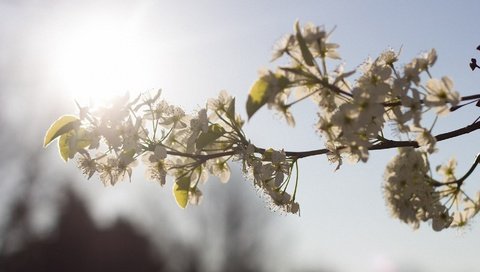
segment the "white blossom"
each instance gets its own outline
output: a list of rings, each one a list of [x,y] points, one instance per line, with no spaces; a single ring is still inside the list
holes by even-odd
[[[435,79],[431,79],[427,81],[426,87],[428,91],[427,96],[425,100],[425,105],[431,107],[435,107],[438,115],[444,115],[448,113],[449,108],[447,104],[450,104],[450,106],[456,106],[460,101],[460,97],[458,93],[453,88],[453,82],[447,77],[442,77],[441,80]]]
[[[230,168],[225,160],[217,159],[212,163],[210,164],[209,171],[213,176],[217,176],[220,180],[222,183],[226,183],[229,181],[231,173]]]
[[[198,189],[191,189],[193,190],[189,190],[188,195],[188,200],[190,204],[195,205],[199,205],[201,202],[203,198],[203,193]]]
[[[213,111],[221,111],[225,112],[227,111],[229,106],[233,99],[231,95],[227,92],[224,90],[222,90],[216,99],[209,99],[207,104],[207,108]]]
[[[455,173],[457,162],[455,158],[451,158],[445,165],[438,166],[437,168],[437,172],[441,174],[443,177],[443,182],[451,182],[456,180]]]
[[[416,139],[417,142],[419,146],[429,153],[431,153],[435,152],[436,138],[432,135],[430,131],[425,128],[412,126],[410,130],[413,132],[417,134]]]

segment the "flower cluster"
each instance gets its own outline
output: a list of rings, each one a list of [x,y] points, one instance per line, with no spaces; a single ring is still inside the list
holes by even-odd
[[[255,148],[253,145],[249,145],[241,155],[245,158],[244,163],[247,167],[246,172],[253,181],[255,186],[261,190],[264,194],[268,196],[274,209],[280,209],[283,211],[294,214],[299,212],[299,204],[295,201],[296,189],[298,185],[298,171],[297,174],[297,178],[295,181],[295,187],[293,195],[289,194],[287,190],[291,180],[293,167],[297,165],[297,161],[287,157],[283,150],[280,151],[271,149],[264,151],[262,157],[257,157],[254,152]]]
[[[319,107],[317,129],[325,139],[325,146],[330,152],[329,158],[340,165],[344,156],[353,161],[368,161],[370,146],[383,139],[383,132],[386,122],[394,123],[401,133],[416,135],[418,143],[431,153],[435,150],[435,141],[429,130],[421,124],[422,113],[433,108],[439,116],[446,114],[450,106],[456,106],[460,101],[458,93],[454,90],[452,81],[446,76],[441,79],[429,78],[424,85],[422,74],[430,75],[429,68],[435,63],[437,56],[434,50],[415,58],[401,69],[395,67],[399,54],[393,50],[387,50],[374,60],[369,59],[359,68],[360,76],[352,83],[346,80],[357,71],[345,72],[340,64],[332,72],[327,69],[329,59],[340,59],[337,44],[328,42],[329,34],[322,28],[308,24],[301,29],[297,23],[296,33],[283,40],[274,54],[274,59],[286,54],[292,63],[288,66],[279,68],[276,73],[268,72],[269,78],[262,74],[260,78],[269,85],[270,90],[266,103],[283,113],[289,124],[294,124],[294,119],[289,110],[291,106],[309,96]],[[300,99],[288,103],[292,88],[296,90]]]
[[[420,221],[426,221],[431,220],[433,229],[439,231],[449,226],[453,218],[449,215],[447,207],[440,202],[441,195],[435,190],[435,185],[428,175],[429,167],[427,156],[424,152],[415,150],[412,148],[401,148],[398,155],[393,158],[391,162],[387,165],[384,178],[385,182],[384,190],[385,192],[385,198],[389,206],[393,216],[394,216],[418,229]]]
[[[98,109],[80,107],[80,117],[65,116],[56,121],[47,134],[45,144],[60,135],[59,146],[62,157],[66,160],[77,157],[78,166],[89,179],[97,173],[104,185],[114,185],[127,177],[131,180],[133,167],[137,165],[140,157],[146,169],[146,178],[157,182],[162,186],[166,184],[170,175],[174,181],[173,192],[179,206],[184,207],[189,203],[198,205],[203,195],[199,187],[208,180],[209,175],[217,177],[222,183],[226,183],[230,178],[229,160],[235,158],[243,161],[245,173],[252,171],[255,185],[270,197],[274,206],[292,213],[297,213],[299,208],[293,197],[286,191],[291,174],[291,159],[287,160],[284,152],[271,151],[260,154],[246,138],[242,129],[244,123],[240,116],[235,113],[235,100],[225,91],[220,92],[218,98],[209,100],[205,108],[201,108],[194,114],[188,115],[179,107],[169,104],[161,98],[161,90],[153,96],[146,94],[131,100],[128,95],[114,100],[111,105]]]
[[[286,36],[278,43],[274,52],[273,59],[285,57],[290,61],[289,65],[278,67],[276,71],[263,71],[250,92],[247,112],[250,117],[264,104],[280,112],[291,126],[295,124],[290,108],[297,103],[309,98],[318,106],[318,115],[317,130],[324,139],[327,157],[340,168],[345,157],[354,162],[367,162],[371,150],[383,146],[395,147],[396,140],[388,139],[384,129],[387,123],[395,128],[399,137],[416,140],[409,142],[411,147],[400,149],[399,153],[389,165],[385,175],[385,195],[394,216],[415,227],[419,226],[420,221],[432,221],[433,229],[440,230],[451,225],[456,227],[457,218],[470,218],[476,209],[472,208],[477,202],[470,199],[466,202],[468,212],[449,214],[450,207],[446,205],[452,194],[459,195],[461,184],[457,183],[445,184],[436,182],[428,175],[430,168],[427,162],[428,155],[435,152],[437,140],[432,133],[433,125],[426,126],[422,118],[425,113],[431,110],[438,116],[444,116],[454,107],[458,105],[461,99],[458,93],[454,89],[452,80],[447,77],[433,78],[430,71],[437,59],[437,52],[433,49],[413,59],[402,67],[396,67],[400,53],[392,49],[384,51],[375,59],[367,59],[357,70],[345,72],[342,63],[336,63],[333,69],[329,69],[329,62],[339,60],[338,45],[329,41],[331,32],[327,32],[324,28],[308,24],[302,28],[297,21],[294,28],[294,33]],[[445,186],[456,187],[456,191],[438,191]],[[358,72],[359,76],[352,82],[347,80]],[[297,93],[296,98],[290,97],[293,92]],[[413,147],[420,147],[416,151]]]
[[[418,229],[421,221],[427,221],[431,220],[432,227],[435,231],[439,231],[450,226],[459,227],[466,225],[469,219],[476,215],[480,209],[480,193],[477,193],[476,197],[472,198],[461,189],[462,184],[462,180],[455,177],[456,160],[452,159],[446,164],[437,167],[437,171],[442,175],[442,181],[436,181],[429,175],[430,167],[428,161],[428,153],[410,148],[400,148],[398,153],[387,166],[385,173],[385,184],[384,186],[385,198],[393,216]],[[451,211],[454,207],[456,211]]]

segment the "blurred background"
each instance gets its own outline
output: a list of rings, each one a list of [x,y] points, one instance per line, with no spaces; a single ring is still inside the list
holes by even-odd
[[[104,187],[96,177],[87,181],[71,162],[64,164],[55,147],[42,148],[43,136],[50,124],[60,115],[76,113],[75,99],[82,104],[95,103],[128,92],[132,95],[161,88],[164,98],[191,113],[224,88],[236,97],[237,107],[243,115],[248,91],[260,69],[275,67],[270,61],[273,44],[292,29],[295,20],[323,25],[328,29],[336,28],[331,40],[341,45],[340,51],[347,70],[353,69],[369,56],[374,57],[389,47],[402,50],[400,63],[406,63],[413,57],[434,47],[440,56],[432,72],[437,77],[449,75],[462,95],[478,94],[479,73],[471,71],[468,65],[470,58],[479,57],[480,33],[477,26],[479,5],[476,1],[451,2],[443,1],[244,1],[118,1],[0,0],[0,240],[0,271],[173,271],[371,271],[376,272],[479,271],[480,225],[476,221],[463,231],[448,230],[435,234],[427,223],[416,231],[389,216],[381,186],[384,167],[395,151],[373,152],[367,164],[345,165],[337,173],[324,157],[310,158],[300,162],[301,172],[298,200],[301,205],[301,217],[273,212],[241,173],[239,165],[231,164],[234,174],[226,186],[214,178],[206,182],[202,206],[177,209],[168,184],[165,188],[144,179],[142,168],[135,171],[131,182],[123,182],[113,187]],[[316,117],[314,104],[305,103],[294,109],[298,126],[290,128],[272,112],[262,109],[244,128],[256,146],[302,150],[322,148],[322,143],[314,128]],[[459,161],[458,172],[466,172],[478,151],[479,137],[474,133],[439,145],[440,151],[432,157],[433,165],[443,163],[454,155]],[[468,125],[479,116],[478,108],[469,107],[439,121],[435,134]],[[479,189],[479,174],[475,172],[467,186],[473,192]]]

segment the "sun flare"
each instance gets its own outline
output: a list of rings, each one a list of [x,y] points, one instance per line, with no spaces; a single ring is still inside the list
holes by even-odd
[[[67,34],[62,36],[60,40],[56,45],[51,64],[56,79],[61,85],[62,91],[72,98],[79,101],[101,101],[117,95],[122,95],[127,92],[140,92],[150,87],[144,85],[149,75],[146,71],[152,68],[148,59],[154,52],[149,47],[147,43],[142,42],[141,33],[136,32],[127,26],[119,24],[119,22],[92,20],[88,23],[84,23],[75,28]]]

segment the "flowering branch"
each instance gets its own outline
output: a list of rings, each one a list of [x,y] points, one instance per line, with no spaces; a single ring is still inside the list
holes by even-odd
[[[244,121],[235,109],[235,99],[223,90],[216,99],[210,99],[205,107],[192,114],[186,114],[182,108],[170,104],[162,99],[160,90],[155,95],[143,94],[131,100],[128,95],[112,101],[111,105],[101,108],[79,107],[79,116],[65,115],[54,122],[47,132],[44,141],[45,147],[58,137],[60,156],[66,161],[76,158],[79,167],[89,179],[97,173],[104,185],[113,185],[127,177],[131,180],[133,168],[141,158],[146,167],[146,177],[163,186],[172,179],[174,199],[182,209],[189,204],[198,204],[202,198],[201,186],[211,174],[224,183],[230,179],[229,161],[236,161],[242,163],[242,169],[255,186],[266,196],[272,208],[291,213],[300,213],[296,195],[300,187],[299,160],[306,157],[324,155],[339,169],[345,159],[355,162],[368,162],[369,151],[398,148],[398,153],[386,166],[383,185],[386,201],[393,216],[416,228],[423,222],[430,222],[434,230],[463,226],[480,211],[480,193],[472,197],[461,188],[480,160],[478,156],[468,172],[459,179],[455,178],[456,160],[452,160],[435,168],[443,180],[437,181],[432,175],[429,158],[437,150],[436,143],[472,132],[480,128],[479,120],[465,127],[436,135],[431,133],[437,121],[444,116],[480,99],[480,95],[460,96],[449,77],[434,78],[430,72],[438,57],[434,48],[399,68],[396,64],[400,54],[391,49],[381,53],[375,60],[368,59],[356,70],[345,72],[338,51],[339,45],[329,41],[332,32],[311,24],[302,27],[296,21],[293,33],[286,36],[279,42],[272,59],[285,58],[291,62],[272,71],[263,71],[253,85],[247,98],[246,111],[249,119],[265,105],[278,111],[292,127],[296,123],[290,107],[311,99],[318,108],[316,129],[323,139],[325,148],[307,151],[288,151],[257,147],[248,139],[243,130]],[[395,134],[389,135],[383,131],[387,123],[395,126]],[[427,112],[434,114],[434,124],[424,125]],[[399,136],[410,140],[391,140]],[[330,68],[332,62],[337,62],[334,69]],[[297,99],[291,98],[294,91]]]

